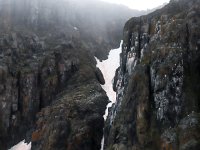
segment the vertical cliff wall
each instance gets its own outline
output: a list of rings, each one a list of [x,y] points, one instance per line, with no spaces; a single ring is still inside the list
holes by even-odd
[[[120,61],[120,66],[116,72],[115,81],[113,86],[117,93],[117,101],[110,111],[109,118],[106,123],[105,134],[105,143],[106,149],[133,150],[156,150],[160,149],[165,150],[195,150],[199,148],[200,142],[200,112],[200,97],[199,93],[200,87],[200,26],[200,2],[197,0],[186,1],[188,0],[180,0],[178,1],[171,1],[167,6],[148,15],[130,19],[126,24],[124,28],[123,48]]]

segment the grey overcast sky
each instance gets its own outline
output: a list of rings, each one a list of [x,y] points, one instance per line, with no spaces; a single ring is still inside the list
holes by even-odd
[[[122,4],[128,6],[128,7],[133,9],[142,10],[151,9],[161,5],[165,3],[167,3],[171,0],[101,0],[104,1],[112,3]]]

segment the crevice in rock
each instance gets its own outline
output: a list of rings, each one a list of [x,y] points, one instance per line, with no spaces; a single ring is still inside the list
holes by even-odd
[[[147,67],[147,72],[149,80],[149,94],[150,108],[151,106],[150,110],[156,109],[155,108],[154,95],[154,89],[153,88],[151,78],[152,80],[151,73],[151,68],[149,64]]]
[[[44,107],[43,100],[42,92],[40,92],[39,97],[39,111]]]
[[[18,101],[18,109],[21,114],[23,111],[23,107],[21,99],[21,82],[20,84],[21,78],[21,72],[19,71],[17,75],[17,80],[18,94],[18,99],[17,97]]]
[[[190,35],[189,26],[187,22],[186,27],[186,34],[184,47],[186,48],[186,53],[184,55],[184,59],[183,57],[184,62],[185,62],[187,63],[183,66],[185,66],[185,70],[187,70],[186,73],[191,74],[190,67],[190,56],[191,58],[190,53],[190,40],[189,42],[190,38]]]
[[[141,57],[141,33],[142,35],[141,31],[141,27],[142,23],[141,22],[141,17],[139,23],[138,37],[138,47],[137,56],[139,60]]]

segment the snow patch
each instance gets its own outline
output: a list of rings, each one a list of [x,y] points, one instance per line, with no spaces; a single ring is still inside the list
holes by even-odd
[[[16,145],[9,149],[10,150],[31,150],[31,141],[29,144],[24,142],[26,141],[24,140],[22,141]]]
[[[75,31],[76,30],[77,32],[78,28],[77,27],[73,27]]]

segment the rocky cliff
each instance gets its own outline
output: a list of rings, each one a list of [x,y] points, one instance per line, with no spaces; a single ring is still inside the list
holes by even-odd
[[[200,0],[171,0],[169,4],[163,8],[145,16],[137,17],[130,19],[125,25],[123,33],[123,49],[120,58],[120,66],[117,70],[113,87],[117,94],[117,101],[110,110],[105,129],[105,145],[107,150],[195,150],[199,149],[200,143],[200,96],[199,92],[200,88],[200,14]]]
[[[115,47],[117,42],[119,45],[121,26],[130,14],[131,10],[120,6],[113,6],[111,10],[104,2],[98,2],[99,5],[88,5],[94,1],[83,2],[79,4],[80,1],[46,0],[42,1],[36,0],[26,1],[28,0],[0,0],[0,149],[5,150],[16,144],[25,138],[32,142],[32,149],[41,150],[47,150],[66,149],[73,150],[77,149],[86,150],[99,150],[103,131],[104,121],[103,117],[108,101],[106,94],[103,90],[100,85],[105,83],[102,73],[96,66],[96,62],[94,55],[101,59],[105,59],[108,51],[111,47]],[[121,18],[117,15],[119,8],[123,9],[120,14]],[[107,15],[101,15],[102,7]]]
[[[15,144],[26,137],[33,142],[33,149],[61,149],[65,147],[81,147],[84,149],[99,149],[101,139],[103,126],[104,122],[103,117],[104,111],[108,102],[107,96],[99,84],[104,82],[100,71],[95,66],[96,61],[93,56],[80,45],[73,46],[69,43],[64,43],[51,45],[51,49],[47,49],[40,40],[40,38],[32,33],[14,33],[2,35],[1,41],[1,56],[0,79],[0,98],[1,102],[0,117],[0,145],[2,149]]]

